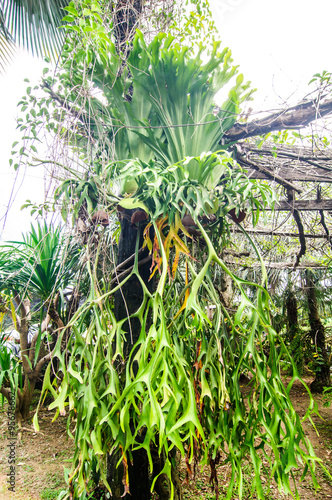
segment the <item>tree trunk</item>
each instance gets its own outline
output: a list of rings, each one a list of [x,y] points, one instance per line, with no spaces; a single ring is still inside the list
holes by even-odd
[[[171,486],[170,481],[166,474],[160,474],[164,467],[165,463],[165,455],[158,456],[158,451],[156,446],[151,447],[151,452],[153,459],[153,477],[157,477],[154,487],[154,491],[158,494],[158,500],[169,500],[171,493]],[[175,448],[170,453],[170,457],[172,461],[173,466],[172,464],[171,477],[174,490],[174,500],[183,500],[181,481],[179,475],[178,465],[176,458],[177,458]]]
[[[148,457],[144,449],[132,451],[132,461],[128,460],[129,487],[130,493],[123,496],[124,490],[122,482],[124,472],[122,464],[117,471],[115,466],[119,459],[118,453],[108,457],[107,466],[107,478],[112,490],[112,499],[117,500],[147,500],[151,499]],[[141,325],[138,318],[130,318],[131,314],[138,310],[142,303],[144,297],[144,293],[139,279],[134,274],[114,295],[114,312],[117,322],[127,318],[122,327],[125,332],[124,359],[126,363],[133,347],[139,338],[141,330]],[[143,0],[118,0],[114,5],[112,14],[113,20],[114,34],[118,52],[123,53],[123,67],[131,49],[131,43],[143,9]],[[139,238],[139,249],[143,245],[143,232],[141,227],[137,228],[130,223],[131,216],[135,210],[126,210],[120,215],[121,231],[118,249],[118,266],[125,261],[135,253],[137,238]],[[140,276],[147,287],[151,292],[153,287],[153,280],[149,281],[150,273],[150,262],[146,262],[139,267]],[[131,101],[133,89],[131,85],[124,99]],[[148,255],[148,249],[139,255],[142,260]],[[128,269],[135,262],[131,261],[128,265]],[[127,268],[123,267],[121,273]],[[176,497],[180,500],[181,496]]]
[[[112,495],[112,500],[149,500],[151,496],[147,455],[144,449],[132,451],[132,461],[128,461],[129,491],[131,491],[124,496],[124,479],[125,471],[122,461],[117,468],[117,463],[121,458],[121,452],[118,451],[108,456],[107,467],[107,479],[111,487]]]
[[[28,419],[30,414],[30,408],[35,387],[36,381],[36,377],[29,378],[25,373],[24,384],[22,392],[18,390],[16,410],[16,417],[19,424],[23,421]]]
[[[288,336],[291,343],[298,332],[298,313],[297,300],[295,295],[293,291],[289,291],[289,292],[286,298],[286,306],[288,326]]]
[[[149,500],[151,496],[150,489],[149,470],[147,452],[143,449],[132,451],[132,461],[128,460],[129,486],[130,494],[127,494],[123,497],[124,490],[123,481],[124,470],[122,464],[116,470],[116,464],[120,458],[118,453],[108,457],[107,472],[107,478],[112,490],[112,498],[115,500]],[[126,362],[133,347],[140,336],[141,326],[140,322],[138,318],[129,318],[129,316],[138,310],[142,303],[144,295],[142,287],[138,278],[134,274],[114,295],[114,313],[117,321],[127,318],[122,328],[125,332],[124,356]],[[137,238],[139,238],[139,246],[141,247],[143,242],[142,229],[138,228],[132,227],[130,221],[130,212],[126,213],[121,220],[121,231],[118,249],[118,265],[125,261],[135,253]],[[140,275],[148,287],[151,291],[153,284],[151,280],[149,283],[150,269],[150,261],[139,267]],[[140,259],[144,259],[148,254],[148,248],[146,251],[140,254]],[[128,268],[133,265],[134,259],[127,264]],[[127,268],[123,267],[121,273]]]
[[[227,311],[231,313],[233,302],[234,295],[233,282],[232,278],[226,273],[222,273],[222,274],[220,278],[220,291],[221,293],[219,295],[222,302]]]
[[[316,360],[315,373],[315,378],[310,387],[313,392],[322,393],[324,388],[331,386],[330,368],[330,364],[325,342],[325,330],[319,316],[318,307],[315,288],[315,284],[312,272],[310,270],[306,270],[305,276],[306,282],[306,288],[308,311],[308,316],[310,327],[310,333],[312,341],[315,347]]]
[[[294,292],[290,290],[286,298],[286,307],[288,327],[288,335],[287,335],[290,346],[290,351],[298,371],[300,374],[303,370],[303,348],[300,329],[299,330],[298,317],[298,306],[296,297]]]
[[[137,341],[140,335],[141,325],[138,318],[133,318],[129,319],[129,316],[138,310],[142,303],[144,295],[140,281],[135,274],[118,290],[114,293],[114,313],[117,321],[128,318],[123,327],[126,339],[124,350],[125,359],[128,358],[130,352],[133,346]],[[130,222],[125,215],[130,215],[133,211],[127,210],[121,221],[121,231],[118,249],[118,257],[117,266],[125,261],[135,253],[137,237],[139,240],[139,246],[141,249],[143,242],[143,232],[141,228],[132,227]],[[142,279],[150,291],[152,290],[152,281],[149,282],[151,262],[149,261],[139,267],[139,272]],[[142,260],[147,257],[149,252],[147,248],[140,254],[139,259]],[[126,265],[129,269],[134,263],[134,258]],[[122,267],[120,272],[126,271],[126,267]]]

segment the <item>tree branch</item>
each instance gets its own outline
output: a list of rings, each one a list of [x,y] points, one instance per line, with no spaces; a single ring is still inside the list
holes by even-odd
[[[82,110],[77,110],[60,96],[54,92],[53,88],[44,80],[42,84],[42,88],[47,90],[53,100],[57,102],[61,107],[67,111],[77,120],[81,123],[83,127],[85,132],[89,138],[89,139],[93,141],[93,138],[91,134],[91,128]],[[90,119],[91,122],[91,116]]]
[[[124,279],[127,275],[131,273],[134,268],[134,263],[132,266],[126,269],[119,274],[116,274],[115,278],[112,279],[110,283],[110,287],[112,288],[115,283],[119,284],[120,280]],[[149,254],[148,256],[138,261],[138,268],[152,259],[152,255]],[[131,256],[125,262],[129,261],[133,258]]]
[[[112,276],[117,274],[120,270],[120,269],[124,268],[135,259],[136,253],[136,252],[134,253],[124,261],[117,265],[116,269],[113,271]],[[138,251],[138,259],[143,252],[146,251],[146,248],[141,247]]]
[[[35,375],[38,376],[38,375],[45,364],[49,362],[51,360],[54,350],[54,349],[48,353],[42,358],[39,360],[35,367],[34,372],[35,370]]]
[[[240,148],[246,151],[260,155],[265,155],[289,158],[304,162],[323,170],[330,172],[332,172],[332,168],[328,166],[325,166],[317,162],[320,161],[331,162],[331,158],[324,156],[315,157],[313,154],[311,156],[307,156],[298,152],[294,152],[284,150],[286,149],[277,148],[277,150],[269,149],[265,147],[261,148],[257,148],[253,147],[248,148],[246,143]],[[313,161],[313,158],[316,158],[316,161]]]
[[[64,324],[58,312],[57,311],[57,306],[59,298],[59,293],[58,291],[53,301],[51,298],[48,308],[48,314],[54,323],[58,326],[58,330],[60,331],[64,329]]]
[[[235,123],[224,135],[224,142],[227,143],[255,136],[266,134],[273,131],[288,129],[296,129],[305,127],[315,120],[323,117],[332,112],[332,100],[327,100],[319,105],[315,99],[304,103],[300,103],[294,107],[272,114],[265,118],[247,123]]]
[[[2,394],[9,402],[10,396],[11,390],[9,390],[11,389],[3,386],[1,386],[0,389],[0,394]]]
[[[299,233],[300,248],[300,252],[298,254],[296,258],[296,261],[294,265],[295,270],[298,266],[300,262],[301,257],[306,254],[306,242],[304,234],[304,228],[301,219],[299,211],[295,209],[293,209],[293,217],[297,225]],[[289,203],[293,205],[295,200],[294,199],[294,191],[290,190],[289,190],[287,194]]]
[[[273,210],[276,211],[287,211],[298,210],[303,211],[324,210],[328,210],[328,211],[332,210],[332,199],[319,200],[321,201],[310,199],[311,200],[303,199],[301,200],[294,200],[291,204],[289,201],[283,200],[275,203]],[[270,207],[265,207],[265,211],[270,211],[273,209]]]
[[[265,174],[269,179],[273,180],[281,185],[287,189],[291,189],[296,191],[301,194],[302,190],[296,187],[292,184],[275,173],[270,171],[266,168],[261,165],[252,162],[243,155],[240,148],[236,148],[236,159],[238,163],[245,167],[249,167],[255,170],[257,170]]]
[[[299,238],[299,233],[289,232],[276,232],[272,230],[268,231],[262,230],[254,230],[246,229],[246,232],[250,234],[257,235],[267,235],[279,237],[288,237]],[[304,238],[319,239],[328,239],[327,235],[325,234],[310,234],[306,233]],[[241,230],[237,229],[234,229],[234,232],[243,234]]]
[[[29,358],[31,362],[34,360],[35,352],[35,347],[38,339],[39,333],[39,331],[35,333],[31,341],[29,356]],[[41,328],[41,334],[45,332],[46,331],[51,320],[51,318],[49,314],[47,314],[45,319],[42,321]]]
[[[14,299],[20,310],[20,325],[19,329],[20,339],[20,344],[22,360],[23,369],[26,375],[28,375],[32,372],[29,362],[28,337],[28,325],[27,321],[29,312],[29,308],[25,305],[23,299],[22,301],[18,293],[14,293]]]
[[[292,261],[284,261],[282,262],[264,262],[264,264],[266,268],[286,270],[286,269],[294,271],[294,262]],[[319,269],[326,269],[326,266],[323,265],[315,262],[307,261],[302,261],[300,265],[297,266],[297,269],[312,269],[310,268]],[[258,263],[254,263],[251,265],[246,265],[242,267],[249,268],[256,268],[261,266],[261,263],[257,262]]]

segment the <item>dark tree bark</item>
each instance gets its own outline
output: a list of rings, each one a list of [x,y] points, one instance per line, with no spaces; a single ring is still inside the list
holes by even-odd
[[[124,487],[122,483],[124,471],[122,465],[116,470],[116,464],[119,459],[118,453],[108,457],[107,478],[112,490],[112,499],[117,500],[149,500],[151,496],[149,479],[148,458],[145,449],[132,451],[132,460],[128,460],[129,487],[130,493],[124,495]],[[126,363],[132,350],[140,335],[141,325],[138,318],[130,318],[130,315],[136,312],[142,304],[144,293],[140,282],[137,276],[133,275],[114,295],[114,312],[117,322],[127,318],[123,325],[125,333],[124,354],[124,362]],[[123,54],[123,67],[131,49],[131,43],[140,19],[143,7],[143,0],[118,0],[113,6],[112,13],[115,39],[118,52]],[[137,240],[139,238],[139,247],[142,248],[143,234],[142,228],[131,223],[131,216],[135,211],[126,210],[120,213],[121,232],[119,241],[117,266],[125,262],[135,253]],[[153,284],[149,281],[150,271],[150,262],[148,261],[139,267],[140,277],[151,291]],[[122,273],[133,265],[134,259],[120,268]],[[124,99],[128,101],[132,99],[132,85]],[[148,256],[148,248],[139,255],[141,261]]]
[[[124,469],[121,464],[117,469],[116,465],[120,457],[118,453],[108,457],[107,474],[107,478],[112,490],[112,498],[115,500],[149,500],[151,496],[150,489],[149,470],[147,452],[143,449],[132,451],[132,461],[128,460],[129,487],[130,493],[123,496],[124,492],[123,479]],[[122,327],[125,333],[124,355],[126,363],[133,347],[139,338],[141,330],[141,325],[138,318],[130,318],[130,315],[136,312],[141,305],[144,297],[142,286],[137,276],[133,275],[114,295],[114,312],[117,322],[127,318]],[[140,227],[132,226],[130,221],[133,211],[127,211],[121,214],[121,230],[118,249],[118,259],[117,266],[126,261],[135,253],[137,241],[139,238],[139,247],[142,248],[143,238],[143,229]],[[150,263],[149,261],[139,266],[139,273],[147,287],[151,292],[153,285],[153,280],[149,281],[150,271]],[[126,266],[121,267],[121,273],[133,265],[135,259],[130,259]],[[148,248],[139,254],[140,261],[144,259],[148,256]]]
[[[298,311],[297,300],[295,295],[293,291],[289,291],[286,300],[286,306],[288,326],[288,332],[289,340],[292,342],[299,329],[298,322]]]
[[[117,321],[127,318],[140,308],[143,300],[143,290],[140,281],[136,276],[132,276],[114,295],[114,313]],[[118,257],[117,266],[124,262],[135,253],[137,238],[139,238],[139,248],[141,248],[143,243],[143,233],[142,229],[131,225],[130,218],[130,211],[128,210],[121,216],[121,230],[118,249]],[[125,322],[123,328],[126,333],[125,352],[125,358],[128,358],[130,351],[139,338],[141,326],[138,318],[131,318]],[[148,289],[152,290],[152,281],[149,282],[151,261],[148,261],[139,267],[139,273]],[[140,252],[139,259],[141,261],[147,257],[149,252],[146,247],[145,251]],[[134,258],[127,265],[121,268],[121,273],[134,264]]]
[[[287,295],[285,303],[286,309],[288,328],[288,338],[290,346],[290,351],[294,362],[296,366],[299,373],[301,373],[303,369],[303,344],[301,336],[301,332],[299,327],[298,318],[298,305],[295,293],[291,289]]]
[[[158,476],[155,485],[154,489],[158,496],[158,500],[169,500],[171,488],[170,481],[166,474],[160,474],[165,464],[165,456],[163,455],[159,456],[157,449],[157,447],[152,447],[151,451],[153,459],[153,477]],[[173,463],[171,473],[171,478],[174,490],[174,500],[183,500],[181,481],[179,475],[179,470],[177,462],[176,451],[174,448],[170,453],[171,458]]]
[[[118,0],[113,7],[113,16],[114,34],[116,41],[117,49],[119,53],[123,53],[125,60],[129,54],[131,47],[127,42],[132,40],[135,34],[135,30],[138,28],[139,22],[143,7],[143,0]]]
[[[318,355],[318,361],[315,368],[315,380],[312,382],[311,387],[312,392],[322,393],[324,387],[328,387],[331,386],[330,366],[325,340],[325,330],[320,318],[319,313],[314,278],[312,273],[310,270],[306,270],[305,276],[308,311],[308,316],[310,327],[310,333],[313,344]]]
[[[297,129],[307,126],[313,121],[329,114],[332,112],[332,100],[327,100],[321,103],[314,100],[302,102],[291,108],[282,110],[265,118],[246,123],[236,123],[224,134],[224,141],[228,143],[255,136],[263,135],[276,130]]]

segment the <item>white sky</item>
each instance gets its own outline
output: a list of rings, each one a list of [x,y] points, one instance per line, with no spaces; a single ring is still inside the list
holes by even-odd
[[[332,46],[332,4],[331,0],[269,0],[211,0],[211,6],[219,28],[222,45],[231,48],[235,65],[239,64],[246,80],[251,80],[252,86],[258,89],[253,104],[254,111],[267,110],[282,106],[286,101],[293,104],[297,102],[311,90],[307,85],[313,74],[325,70],[332,72],[331,50]],[[15,174],[9,164],[11,146],[16,138],[16,121],[17,111],[16,104],[24,93],[27,85],[23,80],[27,77],[33,83],[37,82],[44,66],[43,62],[21,54],[7,71],[5,76],[0,76],[0,104],[1,108],[0,135],[0,240],[16,239],[30,227],[30,216],[27,210],[20,212],[20,208],[27,198],[39,203],[43,201],[44,191],[44,184],[41,173],[32,169],[21,173],[16,182],[11,206],[3,230],[4,218],[10,199]]]
[[[28,77],[32,83],[37,83],[45,65],[43,61],[33,58],[27,54],[19,53],[4,75],[0,75],[0,107],[1,111],[0,128],[0,240],[5,241],[12,239],[19,239],[21,234],[30,228],[30,211],[20,209],[27,199],[41,203],[44,197],[43,178],[43,172],[32,169],[26,169],[22,166],[16,173],[9,163],[13,142],[22,136],[16,129],[16,120],[18,113],[17,103],[25,93],[28,83],[23,80]]]
[[[224,46],[228,46],[232,51],[234,63],[240,65],[240,70],[258,91],[255,95],[254,110],[268,109],[276,105],[282,106],[290,98],[296,102],[302,98],[308,91],[307,85],[314,73],[320,73],[324,70],[332,71],[331,51],[332,47],[332,32],[331,28],[332,10],[332,0],[280,0],[276,1],[268,0],[211,0],[212,9],[218,19],[220,37]]]

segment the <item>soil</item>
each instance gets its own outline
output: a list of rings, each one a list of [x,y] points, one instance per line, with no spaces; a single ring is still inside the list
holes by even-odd
[[[56,499],[59,492],[65,487],[64,474],[64,468],[70,468],[73,448],[73,441],[67,437],[66,428],[66,416],[59,416],[53,423],[54,413],[43,407],[40,411],[39,416],[40,432],[36,433],[33,428],[32,422],[26,422],[18,434],[18,438],[15,446],[16,458],[16,479],[15,492],[8,491],[7,475],[9,471],[8,466],[7,405],[6,402],[0,410],[0,500],[51,500]],[[307,419],[303,425],[306,434],[310,440],[317,455],[328,470],[332,472],[332,407],[324,407],[324,396],[315,394],[315,399],[321,417],[313,416],[313,426]],[[317,477],[320,488],[316,492],[310,474],[300,483],[300,474],[295,475],[300,500],[323,500],[332,499],[332,480],[319,466],[317,472]],[[206,468],[198,471],[195,479],[188,484],[184,481],[183,488],[184,500],[215,500],[215,494],[209,485],[209,472]],[[291,397],[294,407],[301,418],[305,415],[309,402],[309,397],[302,386],[299,382],[292,387]],[[218,472],[220,500],[225,499],[230,471],[228,466],[218,466]],[[277,487],[266,478],[265,500],[287,500],[291,498],[278,491]],[[250,463],[248,463],[247,474],[244,480],[244,499],[256,499],[250,494],[251,476]],[[185,464],[181,471],[181,477],[185,479]],[[310,385],[311,381],[308,377],[305,381]],[[237,499],[235,494],[233,500]]]

